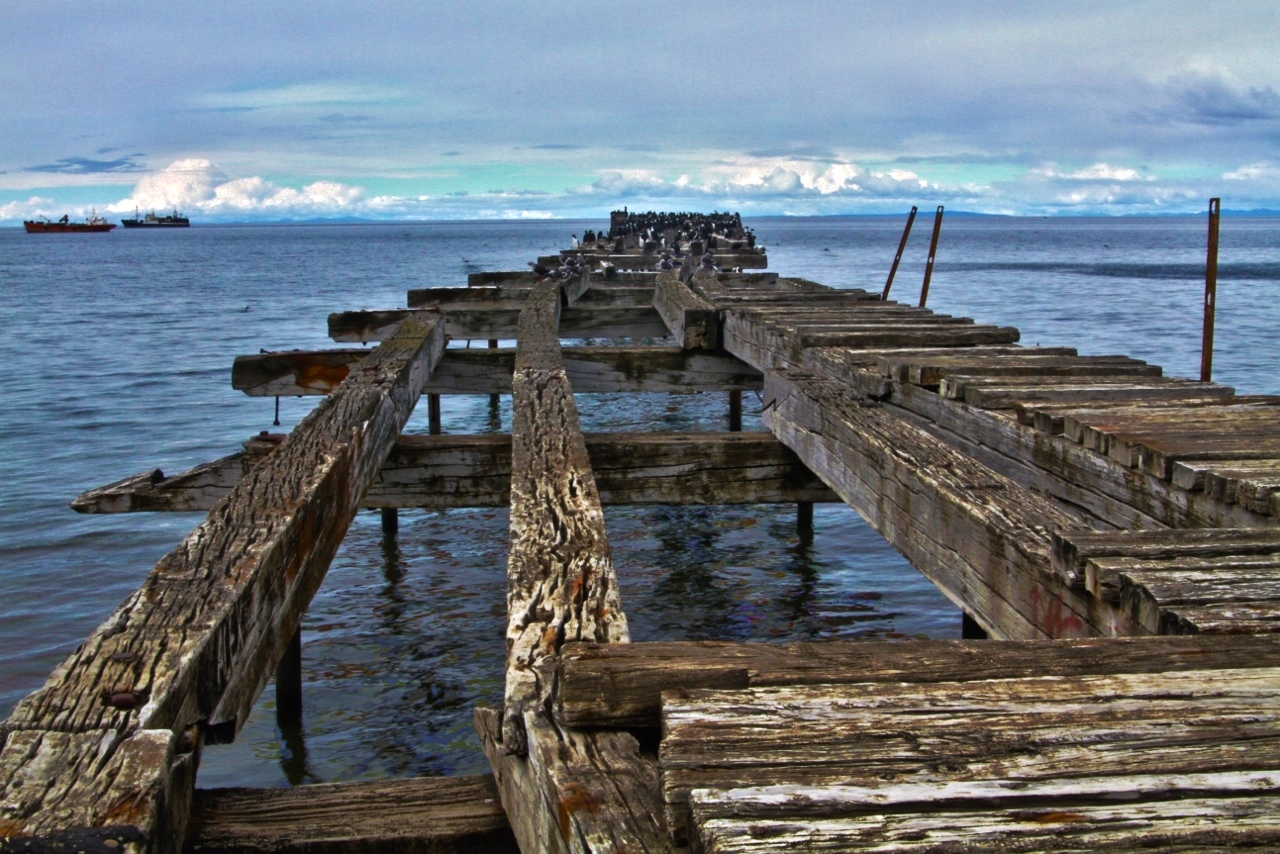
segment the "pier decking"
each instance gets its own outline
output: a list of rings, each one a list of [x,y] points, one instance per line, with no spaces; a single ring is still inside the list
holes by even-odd
[[[231,381],[249,395],[322,395],[318,408],[289,434],[249,437],[243,451],[178,474],[150,471],[83,493],[72,506],[84,513],[203,509],[210,515],[0,728],[0,850],[767,851],[771,850],[1012,851],[1280,849],[1280,421],[1280,396],[1238,396],[1228,386],[1164,376],[1160,367],[1120,355],[1018,345],[1018,331],[760,270],[766,259],[741,232],[699,236],[682,268],[651,272],[662,256],[615,216],[613,235],[582,248],[585,266],[558,279],[532,272],[477,274],[466,287],[412,289],[404,307],[331,315],[332,339],[378,346],[238,357]],[[391,533],[397,508],[510,507],[506,689],[502,709],[476,708],[474,721],[493,776],[336,784],[281,791],[201,790],[194,786],[204,745],[232,739],[269,679],[277,678],[283,716],[298,685],[298,625],[356,511],[379,507]],[[815,502],[846,502],[963,611],[972,640],[788,644],[631,643],[601,507],[621,503],[795,504],[803,527]],[[578,393],[723,391],[731,433],[590,434],[579,427]],[[439,394],[513,395],[512,435],[440,435]],[[765,433],[740,433],[742,390],[762,392]],[[400,435],[420,395],[429,395],[430,436]],[[722,272],[697,265],[712,236],[724,247]],[[447,339],[489,341],[492,348],[447,348]]]

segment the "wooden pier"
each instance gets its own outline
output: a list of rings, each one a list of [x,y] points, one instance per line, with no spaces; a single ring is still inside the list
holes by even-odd
[[[207,510],[208,516],[0,728],[0,851],[1280,851],[1280,397],[1236,395],[1231,387],[1165,376],[1158,365],[1063,347],[1022,347],[1016,331],[760,270],[766,258],[725,216],[683,238],[662,219],[615,215],[609,234],[533,263],[546,267],[581,253],[580,264],[476,275],[468,285],[409,291],[405,308],[340,313],[328,318],[334,340],[374,347],[257,354],[236,359],[232,383],[252,396],[318,395],[319,406],[288,435],[262,433],[242,451],[179,474],[154,470],[85,492],[72,505],[81,512]],[[356,512],[379,507],[393,532],[397,508],[510,507],[505,690],[502,708],[476,708],[476,727],[492,776],[299,786],[289,790],[202,790],[195,785],[204,746],[233,739],[269,679],[276,678],[282,715],[296,711],[300,622]],[[965,613],[966,637],[952,642],[631,643],[605,525],[603,504],[794,504],[811,525],[813,502],[846,502]],[[584,434],[575,395],[600,392],[722,391],[733,432]],[[438,395],[514,396],[512,435],[440,435]],[[740,432],[742,390],[763,393],[764,433]],[[426,394],[430,435],[400,435],[420,396]],[[446,342],[490,340],[493,348],[461,349]]]

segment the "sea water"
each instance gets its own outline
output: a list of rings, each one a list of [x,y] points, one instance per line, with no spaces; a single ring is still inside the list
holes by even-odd
[[[33,688],[139,584],[151,567],[201,520],[198,514],[77,515],[67,502],[86,489],[157,467],[172,474],[231,452],[258,430],[290,430],[317,399],[283,398],[277,428],[271,399],[249,398],[230,388],[230,363],[238,353],[333,346],[324,333],[330,311],[403,306],[408,288],[464,284],[468,272],[516,268],[604,221],[554,221],[213,227],[87,235],[26,235],[17,229],[0,229],[0,300],[7,333],[0,339],[5,395],[0,410],[0,717]],[[472,707],[502,700],[506,519],[503,509],[402,511],[399,536],[386,543],[375,511],[359,513],[303,623],[304,725],[298,732],[277,730],[270,685],[234,744],[206,750],[200,785],[278,785],[400,776],[478,773],[487,768],[470,724]],[[797,538],[794,507],[608,507],[605,516],[633,640],[726,639],[763,641],[959,636],[960,613],[851,511],[840,505],[818,505],[812,544]],[[1077,346],[1083,354],[1123,353],[1161,364],[1169,374],[1198,377],[1206,229],[1203,218],[1039,219],[953,217],[943,225],[928,307],[1022,330],[1022,343]],[[1250,393],[1276,392],[1280,219],[1227,218],[1222,222],[1214,379]],[[843,288],[881,289],[904,222],[894,218],[777,219],[751,221],[769,253],[770,269]],[[579,395],[584,430],[726,430],[727,394]],[[510,427],[510,398],[491,411],[487,396],[443,398],[443,429],[449,433],[506,432]],[[930,223],[919,219],[891,295],[914,305],[919,295]],[[759,429],[760,397],[747,393],[745,429]],[[423,413],[415,415],[408,432],[427,432]]]

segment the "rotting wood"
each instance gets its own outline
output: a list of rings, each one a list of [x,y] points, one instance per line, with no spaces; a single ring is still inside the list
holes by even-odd
[[[828,380],[798,371],[775,371],[766,376],[765,421],[773,433],[965,612],[980,616],[984,628],[995,637],[1018,638],[1140,634],[1122,614],[1071,587],[1068,579],[1053,572],[1050,559],[1050,531],[1080,526],[1080,521],[1042,496],[1021,487],[869,401]]]
[[[445,321],[445,332],[452,339],[511,339],[517,337],[520,309],[474,309],[437,313],[429,309],[402,309],[341,312],[329,315],[329,335],[334,341],[363,343],[380,340],[392,334],[402,320],[412,316],[442,316]],[[670,333],[658,313],[651,307],[593,307],[581,304],[564,310],[561,318],[560,335],[567,339],[598,338],[663,338]]]
[[[685,349],[701,349],[714,350],[718,345],[718,323],[715,308],[684,283],[676,271],[659,273],[654,290],[653,305],[663,320],[677,344]]]
[[[673,851],[661,822],[661,792],[656,757],[644,754],[633,734],[615,731],[579,731],[559,728],[537,711],[527,711],[524,729],[528,735],[528,756],[509,755],[500,737],[503,726],[497,711],[478,706],[474,715],[475,728],[491,764],[513,831],[523,851],[563,852],[570,854]]]
[[[1010,783],[1001,779],[937,784],[907,783],[860,787],[763,786],[752,789],[696,790],[692,793],[692,810],[702,852],[736,852],[873,850],[884,852],[963,851],[1038,852],[1050,851],[1157,850],[1164,852],[1227,852],[1280,845],[1280,802],[1277,774],[1227,772],[1183,775],[1139,775]]]
[[[367,489],[412,410],[420,389],[444,347],[444,335],[438,323],[411,321],[372,353],[340,390],[317,406],[265,465],[256,466],[182,544],[159,562],[139,588],[50,677],[44,686],[19,702],[5,725],[10,732],[0,755],[0,812],[6,836],[44,836],[117,823],[137,829],[145,850],[168,850],[173,835],[182,835],[188,792],[173,781],[185,774],[194,780],[192,742],[199,744],[202,723],[241,725],[296,628]],[[113,785],[138,778],[137,792],[121,800],[107,796]]]
[[[519,280],[488,287],[434,287],[408,290],[407,305],[410,309],[429,309],[444,314],[481,308],[494,309],[519,309],[538,279],[531,272]],[[652,282],[645,285],[616,285],[594,277],[590,289],[580,296],[580,302],[595,307],[641,308],[650,305],[652,296]]]
[[[1259,668],[975,681],[959,683],[826,685],[717,691],[668,692],[663,699],[663,739],[660,758],[668,826],[678,842],[689,829],[689,796],[692,789],[740,789],[761,786],[881,786],[885,784],[999,779],[1024,782],[1069,778],[1105,778],[1120,774],[1175,775],[1260,771],[1273,772],[1280,757],[1280,669]]]
[[[639,346],[635,347],[563,347],[566,374],[577,393],[722,391],[736,389],[761,390],[762,375],[733,356],[715,352],[690,351],[675,347]],[[277,352],[236,357],[231,385],[253,397],[328,394],[346,374],[349,366],[368,354],[368,350],[348,349],[341,350]],[[510,394],[515,361],[515,348],[471,349],[449,348],[422,392],[430,394]],[[318,360],[326,364],[323,377],[309,367]]]
[[[800,502],[839,502],[839,498],[768,432],[734,433],[618,433],[584,434],[602,505],[643,504],[779,504]],[[401,435],[360,505],[367,509],[445,509],[510,505],[511,438],[505,435]],[[86,513],[210,510],[225,496],[246,470],[264,456],[246,451],[168,478],[145,473],[85,492],[71,503],[74,510]],[[245,445],[277,444],[258,437]]]
[[[431,851],[482,854],[516,854],[519,850],[500,803],[498,790],[491,775],[478,776],[419,778],[351,783],[319,784],[279,789],[228,788],[196,790],[184,850],[190,854],[219,854],[225,852],[311,852],[340,850],[354,852],[410,852]]]
[[[1086,566],[1090,559],[1105,557],[1127,557],[1142,560],[1174,559],[1187,557],[1202,558],[1280,554],[1280,530],[1268,529],[1174,528],[1176,529],[1116,531],[1064,530],[1053,533],[1052,556],[1055,570],[1072,578],[1081,585],[1086,584]]]
[[[1049,676],[1070,676],[1203,670],[1225,667],[1280,667],[1280,636],[1227,635],[1210,638],[1201,636],[1011,641],[835,641],[776,644],[704,641],[566,645],[557,664],[556,720],[563,727],[646,728],[659,726],[662,691],[873,682],[925,683]]]
[[[507,676],[504,703],[503,750],[521,755],[525,754],[524,712],[546,702],[550,687],[544,683],[538,666],[569,640],[625,642],[628,636],[601,507],[570,384],[567,379],[560,350],[558,324],[560,305],[559,289],[553,282],[536,284],[521,315],[513,390],[513,441],[508,578]]]

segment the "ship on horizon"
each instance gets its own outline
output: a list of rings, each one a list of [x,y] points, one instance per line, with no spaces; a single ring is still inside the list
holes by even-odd
[[[96,215],[96,210],[91,212],[91,216],[84,222],[71,222],[68,214],[57,220],[49,220],[46,216],[34,221],[23,221],[24,228],[27,233],[65,233],[88,232],[107,232],[115,228],[116,224]]]
[[[174,227],[189,227],[190,223],[187,217],[179,215],[175,207],[172,214],[157,216],[153,211],[144,216],[140,216],[138,210],[135,208],[135,219],[122,219],[122,224],[127,228]]]

